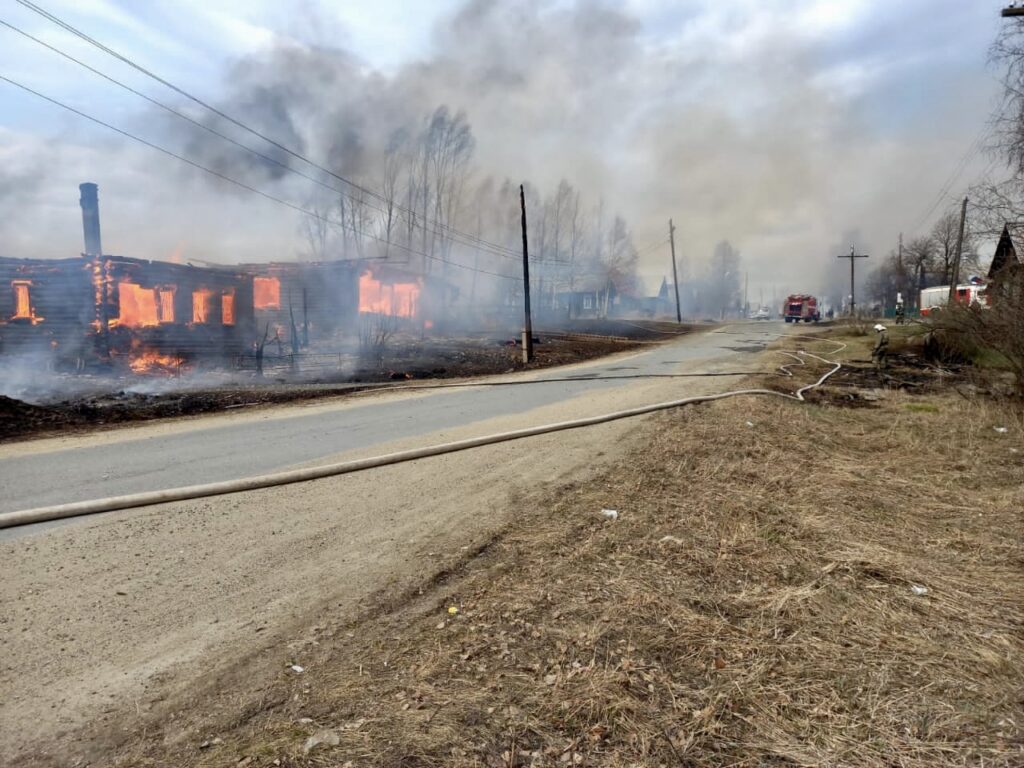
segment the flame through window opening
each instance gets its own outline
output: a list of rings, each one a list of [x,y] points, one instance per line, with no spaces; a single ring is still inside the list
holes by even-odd
[[[160,316],[158,311],[157,292],[151,288],[145,288],[138,284],[126,281],[117,283],[119,314],[118,318],[112,321],[110,325],[134,328],[156,326],[160,321]]]
[[[359,281],[359,313],[368,313],[405,318],[413,318],[417,313],[421,286],[417,283],[383,283],[375,279],[370,271],[362,274]]]
[[[223,325],[229,326],[235,324],[234,303],[235,296],[234,289],[228,289],[222,295],[222,299],[221,312],[222,316],[221,320]]]
[[[34,308],[31,301],[31,291],[32,281],[28,280],[13,280],[12,287],[14,292],[15,304],[15,311],[11,319],[22,319],[29,320],[34,324],[40,322],[43,318],[36,316]]]
[[[254,302],[254,310],[273,310],[280,309],[280,282],[277,278],[269,277],[255,277],[253,282]]]
[[[192,322],[198,324],[203,324],[209,322],[210,308],[210,301],[213,293],[208,289],[198,289],[192,292],[193,305]]]
[[[173,323],[175,319],[174,303],[176,290],[176,286],[164,286],[158,289],[158,314],[160,323]]]

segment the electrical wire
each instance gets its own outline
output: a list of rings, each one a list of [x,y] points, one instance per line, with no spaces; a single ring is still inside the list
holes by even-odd
[[[266,162],[307,180],[323,188],[352,199],[346,191],[323,181],[241,142],[140,91],[113,77],[0,18],[0,24],[91,72],[96,75],[199,129],[219,138]],[[477,243],[467,242],[435,229],[424,227],[431,234],[448,237],[463,246],[505,258],[514,258],[508,254]],[[382,214],[387,215],[386,210],[362,200],[362,204]]]
[[[208,103],[78,29],[30,0],[16,0],[19,4],[125,64],[238,127],[325,174],[359,191],[408,214],[419,217],[418,213],[389,199],[384,195],[332,171]],[[515,250],[462,231],[442,222],[422,217],[425,221],[497,252],[503,253],[507,258],[520,258]]]
[[[924,214],[913,227],[910,234],[913,235],[931,216],[934,212],[946,199],[952,187],[960,177],[970,162],[981,150],[985,143],[991,135],[995,127],[993,122],[988,121],[979,131],[974,140],[953,170]]]
[[[106,122],[0,74],[0,80],[5,82],[63,109],[180,161],[238,187],[335,227],[337,223],[315,212],[266,192],[208,167],[175,152]],[[428,254],[392,241],[389,245],[416,255],[463,269],[506,279],[518,280],[517,276],[504,274],[462,264],[436,255]],[[354,228],[349,228],[354,232],[364,237],[384,243],[383,239],[377,236]]]

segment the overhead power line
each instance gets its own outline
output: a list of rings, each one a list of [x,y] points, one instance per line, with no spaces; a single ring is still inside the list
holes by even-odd
[[[241,149],[259,159],[296,175],[335,193],[348,196],[345,191],[321,180],[259,151],[197,120],[165,103],[146,94],[101,71],[10,23],[0,18],[0,24],[25,37],[72,62],[182,120]],[[505,253],[495,251],[489,247],[479,244],[460,240],[438,230],[424,226],[428,232],[445,237],[450,237],[461,245],[495,255],[510,258],[514,258]],[[382,214],[387,214],[385,210],[368,203],[364,199],[361,203]]]
[[[318,213],[264,191],[217,171],[166,148],[95,117],[0,74],[0,80],[5,82],[41,99],[170,157],[176,159],[233,185],[333,226],[337,227],[338,223]],[[514,276],[499,273],[468,266],[434,254],[429,254],[395,242],[389,242],[388,244],[412,254],[471,271],[514,280]],[[386,242],[383,238],[352,227],[347,227],[354,233],[382,243]]]
[[[288,155],[309,165],[352,188],[364,193],[408,214],[419,217],[418,212],[400,205],[383,194],[364,186],[330,170],[203,100],[109,47],[36,4],[30,0],[15,0],[21,5],[125,64],[251,134],[279,149]],[[443,222],[430,220],[431,224],[496,251],[506,254],[518,260],[520,256],[516,251],[471,234],[463,232]]]
[[[966,169],[971,160],[979,153],[995,128],[994,122],[988,121],[979,131],[974,140],[954,168],[925,212],[910,231],[915,234],[919,229],[932,215],[937,208],[945,201],[953,186]]]

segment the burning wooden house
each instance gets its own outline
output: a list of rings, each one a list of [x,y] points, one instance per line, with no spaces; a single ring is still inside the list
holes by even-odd
[[[124,361],[132,370],[141,371],[154,367],[177,368],[186,362],[237,355],[250,345],[255,334],[252,276],[238,270],[206,268],[122,257],[85,255],[75,259],[0,259],[0,286],[11,286],[7,291],[0,290],[0,351],[7,354],[48,351],[60,365],[80,367]]]
[[[303,347],[308,346],[311,338],[325,338],[355,326],[359,305],[359,281],[360,265],[355,262],[308,262],[256,264],[245,264],[238,267],[253,278],[253,308],[256,325],[261,336],[266,332],[270,337],[289,341]]]
[[[437,312],[450,303],[447,284],[407,273],[386,265],[355,261],[248,264],[227,267],[202,266],[102,255],[96,184],[81,184],[85,252],[78,259],[0,259],[0,353],[46,352],[62,367],[82,368],[122,364],[135,371],[178,369],[204,361],[227,361],[252,351],[255,345],[272,338],[289,345],[294,352],[309,345],[311,337],[321,340],[360,332],[360,318],[387,317],[424,329],[432,327]]]

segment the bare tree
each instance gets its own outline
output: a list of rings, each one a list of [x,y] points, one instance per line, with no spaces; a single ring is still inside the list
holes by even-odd
[[[329,235],[331,223],[329,219],[330,210],[325,206],[318,196],[311,204],[311,212],[316,216],[306,216],[302,221],[302,229],[308,248],[309,258],[314,261],[327,261]]]
[[[581,209],[579,190],[573,194],[570,204],[569,221],[569,290],[574,291],[577,266],[586,230],[586,218]]]
[[[895,251],[890,251],[869,275],[866,286],[868,296],[879,303],[884,307],[896,307],[897,293],[907,284],[906,277],[906,265],[901,263]],[[910,297],[904,296],[904,303]]]
[[[360,332],[359,339],[360,357],[378,369],[383,368],[387,348],[390,341],[399,328],[399,319],[389,315],[377,313],[365,313],[360,316]]]
[[[918,303],[920,290],[929,286],[929,273],[935,261],[935,241],[930,237],[918,237],[911,240],[905,245],[903,253],[904,263],[912,279],[907,283],[910,302],[915,308]]]
[[[400,199],[404,192],[400,187],[400,179],[409,163],[408,136],[404,131],[396,131],[392,136],[384,152],[382,182],[382,191],[384,202],[381,217],[381,233],[384,244],[383,258],[388,259],[391,254],[391,247],[398,226]]]
[[[709,264],[705,284],[706,295],[704,301],[705,310],[717,314],[723,319],[728,313],[738,308],[741,302],[740,285],[740,254],[726,239],[716,245]]]

